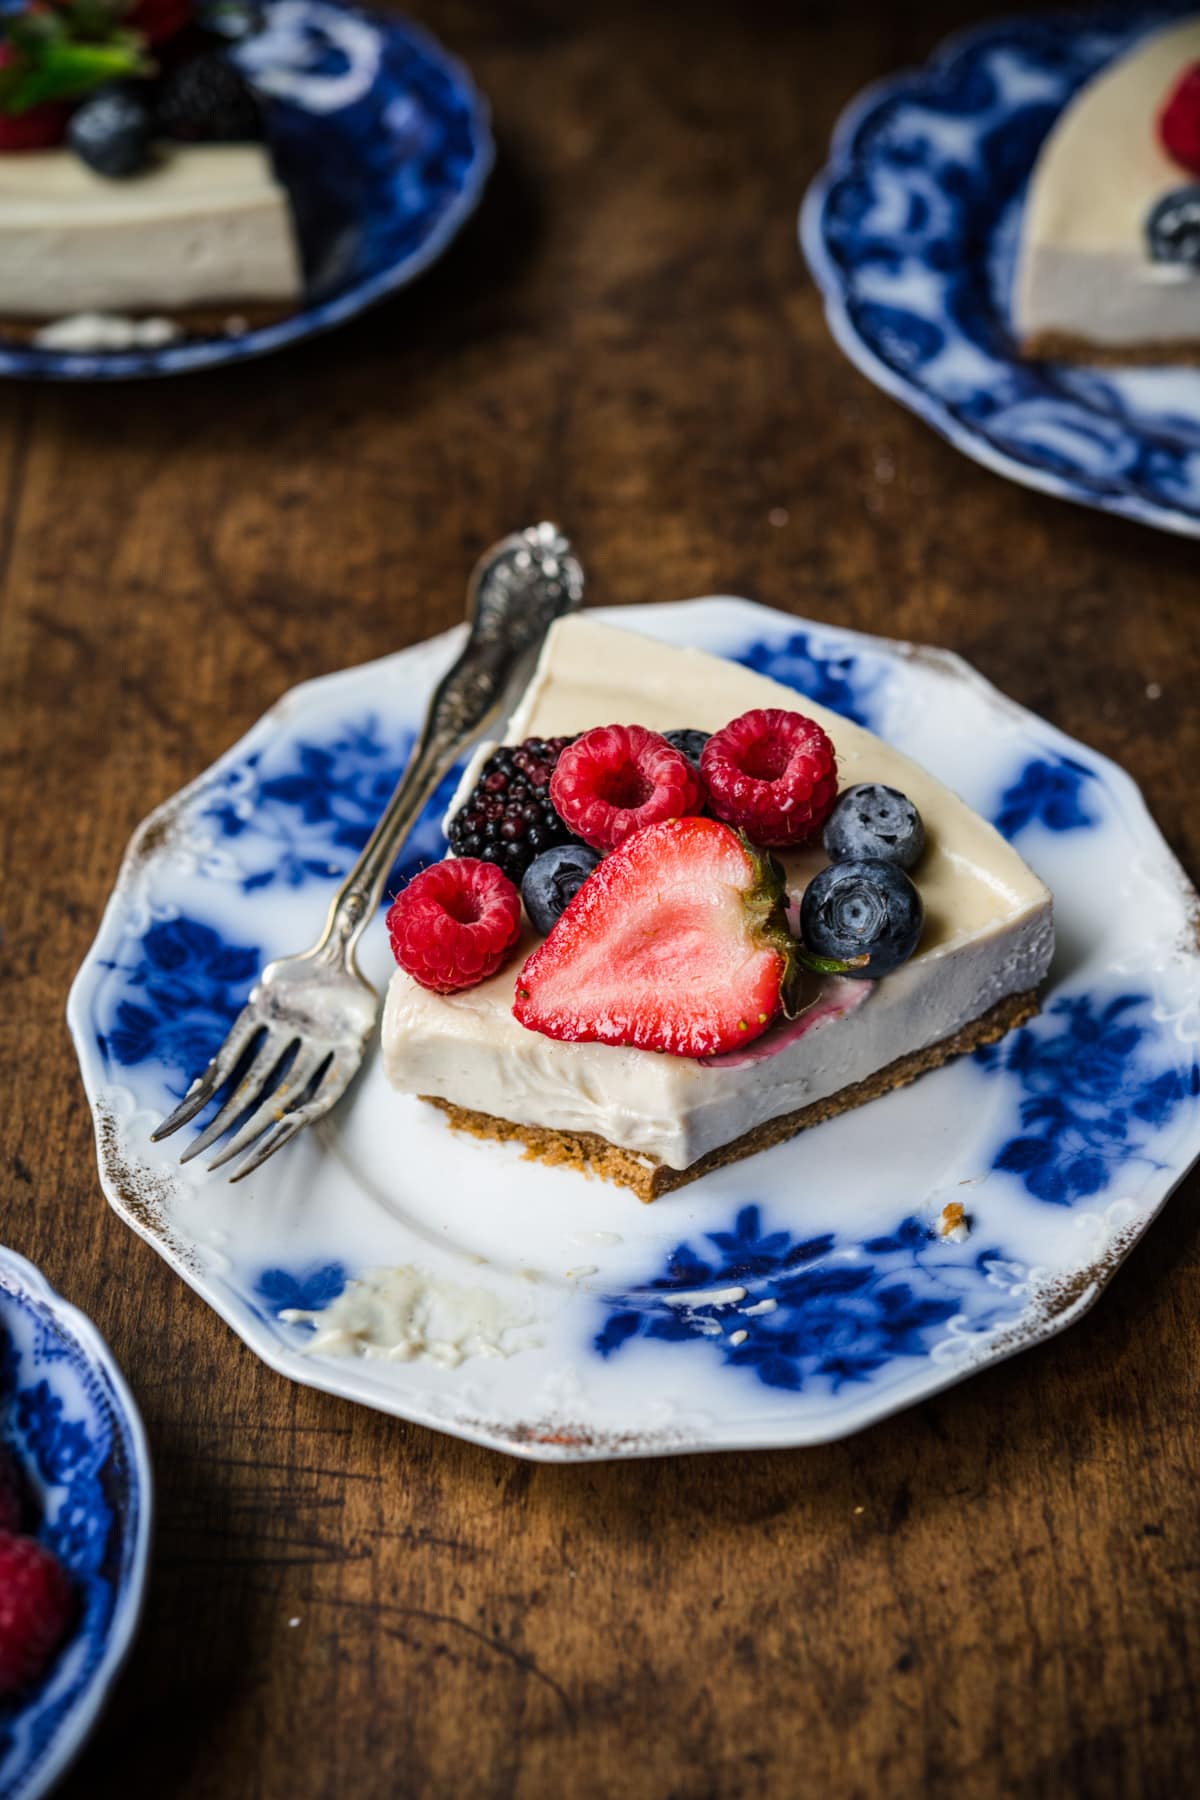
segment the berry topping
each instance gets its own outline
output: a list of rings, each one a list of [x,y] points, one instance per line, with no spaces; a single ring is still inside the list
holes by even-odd
[[[518,884],[534,858],[553,845],[570,841],[570,833],[553,806],[550,796],[551,779],[562,751],[575,740],[569,736],[549,739],[531,738],[516,746],[500,746],[484,763],[477,784],[447,826],[448,840],[456,855],[478,857],[497,865]]]
[[[696,771],[686,757],[659,734],[639,725],[613,725],[589,730],[562,754],[551,784],[551,798],[561,818],[584,841],[600,851],[611,851],[632,833],[659,822],[699,812],[704,794]]]
[[[715,1055],[756,1039],[790,1001],[795,969],[792,940],[786,929],[783,884],[778,866],[718,820],[687,816],[657,823],[632,834],[598,866],[547,937],[525,962],[517,981],[514,1014],[523,1025],[556,1039],[632,1046],[692,1058]]]
[[[510,879],[491,863],[466,857],[446,859],[417,874],[389,909],[387,922],[392,949],[398,965],[422,986],[443,994],[475,986],[498,971],[519,938],[521,926],[520,895]]]
[[[1194,184],[1176,189],[1164,196],[1151,210],[1146,223],[1146,239],[1151,259],[1156,262],[1178,264],[1185,267],[1200,268],[1200,185]]]
[[[71,118],[66,132],[70,148],[97,173],[114,179],[130,176],[141,170],[148,160],[154,125],[147,83],[121,82],[99,90],[82,102]]]
[[[893,788],[877,783],[864,783],[847,789],[839,797],[825,824],[823,835],[824,848],[831,861],[870,858],[893,862],[905,869],[911,869],[922,854],[925,840],[923,824],[918,810],[904,794]]]
[[[539,933],[548,934],[588,877],[600,863],[600,855],[583,844],[570,843],[556,846],[540,854],[525,873],[521,888],[522,899],[531,922]]]
[[[1180,166],[1195,175],[1200,175],[1200,61],[1186,68],[1178,78],[1158,116],[1158,133],[1163,149]]]
[[[17,1532],[20,1527],[23,1508],[21,1479],[16,1462],[10,1451],[0,1443],[0,1532]]]
[[[835,800],[837,789],[836,756],[833,744],[820,725],[803,715],[777,707],[746,712],[713,736],[703,751],[701,768],[713,811],[723,820],[742,829],[759,845],[784,847],[805,842],[819,831]]]
[[[666,731],[663,735],[669,743],[690,761],[695,768],[699,769],[702,752],[709,739],[711,734],[692,728]]]
[[[123,0],[56,0],[54,4],[13,1],[0,5],[0,150],[31,149],[59,143],[64,139],[72,103],[127,76],[149,76],[154,70],[146,54],[146,40],[140,31],[126,29]]]
[[[220,50],[205,52],[180,63],[163,75],[158,102],[158,127],[164,135],[184,142],[230,142],[259,139],[263,134],[261,111],[256,95],[226,55]]]
[[[32,1539],[3,1531],[0,1535],[0,1698],[12,1697],[35,1681],[44,1671],[65,1634],[73,1608],[71,1588],[61,1564],[48,1550]]]
[[[801,904],[800,923],[805,947],[821,957],[840,959],[848,965],[844,972],[856,979],[875,979],[893,972],[913,955],[921,936],[924,914],[921,898],[912,880],[897,863],[878,859],[859,858],[832,863],[820,871],[805,890]],[[852,966],[860,956],[868,960],[861,966]]]

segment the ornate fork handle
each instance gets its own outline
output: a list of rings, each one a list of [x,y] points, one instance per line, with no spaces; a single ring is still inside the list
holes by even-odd
[[[469,586],[469,636],[461,654],[434,690],[413,755],[365,848],[333,900],[324,929],[311,954],[316,961],[352,969],[357,939],[377,908],[396,855],[435,788],[470,742],[498,715],[524,675],[554,620],[579,607],[584,577],[568,541],[552,524],[544,523],[505,539],[491,550],[474,569]]]

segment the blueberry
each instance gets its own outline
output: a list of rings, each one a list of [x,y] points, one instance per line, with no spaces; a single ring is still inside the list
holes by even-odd
[[[898,790],[878,783],[867,783],[851,787],[840,795],[824,827],[823,840],[825,850],[831,861],[838,862],[851,858],[870,858],[893,862],[905,869],[913,868],[924,848],[924,829],[919,812],[910,800]]]
[[[692,728],[669,730],[662,734],[670,744],[682,754],[698,769],[702,752],[711,734]]]
[[[109,178],[124,178],[138,173],[147,163],[153,131],[153,113],[145,83],[113,83],[93,93],[73,113],[67,126],[67,139],[74,152],[96,172]]]
[[[874,858],[857,858],[832,863],[820,871],[805,890],[801,905],[801,931],[805,946],[815,954],[844,961],[865,954],[871,959],[865,967],[847,972],[858,979],[875,979],[889,974],[912,956],[921,937],[924,915],[922,900],[912,880],[896,863]]]
[[[1200,184],[1192,184],[1171,191],[1154,206],[1147,219],[1145,229],[1147,243],[1151,259],[1156,262],[1169,263],[1200,269]]]
[[[571,843],[555,846],[543,852],[528,867],[521,884],[521,894],[530,920],[537,931],[547,935],[601,860],[600,855],[583,844]]]

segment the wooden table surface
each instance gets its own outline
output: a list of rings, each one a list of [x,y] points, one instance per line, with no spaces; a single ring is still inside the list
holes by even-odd
[[[0,1240],[35,1259],[113,1345],[143,1409],[158,1473],[158,1517],[147,1616],[113,1706],[63,1792],[74,1800],[147,1793],[179,1800],[372,1800],[378,1796],[1172,1796],[1197,1791],[1200,1531],[1197,1524],[1197,1181],[1186,1183],[1096,1310],[1064,1336],[859,1437],[823,1450],[581,1467],[532,1467],[292,1386],[264,1366],[103,1203],[63,1007],[131,831],[144,813],[200,771],[291,684],[424,638],[459,618],[465,570],[482,546],[517,525],[552,515],[576,536],[597,602],[635,602],[730,590],[833,622],[953,647],[1024,704],[1126,765],[1192,876],[1200,875],[1197,546],[1024,491],[970,464],[856,374],[833,347],[795,245],[795,210],[840,107],[862,84],[924,53],[974,12],[965,4],[639,6],[632,0],[427,0],[417,11],[475,70],[494,103],[502,159],[480,216],[437,271],[357,325],[274,360],[164,385],[0,391],[0,754],[4,758]]]

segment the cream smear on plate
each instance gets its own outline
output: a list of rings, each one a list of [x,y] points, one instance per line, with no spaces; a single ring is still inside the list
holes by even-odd
[[[312,1324],[315,1329],[307,1354],[364,1356],[402,1362],[424,1360],[452,1369],[472,1357],[507,1357],[534,1344],[525,1333],[534,1321],[530,1312],[517,1310],[488,1288],[460,1286],[434,1277],[412,1265],[368,1269],[327,1306],[315,1311],[291,1308],[278,1315],[285,1324]]]

